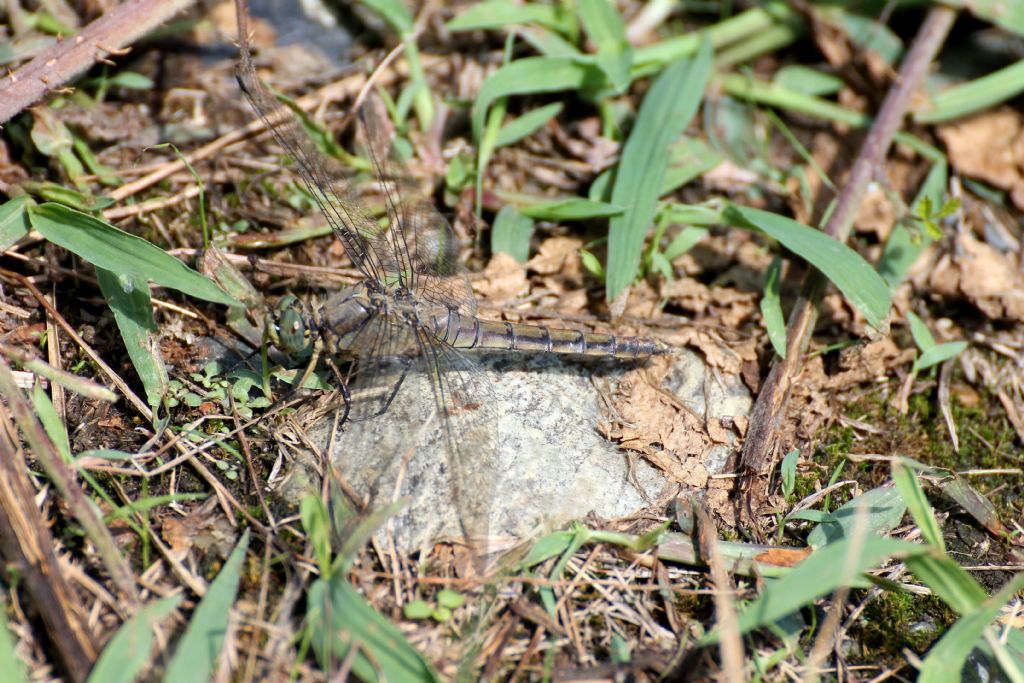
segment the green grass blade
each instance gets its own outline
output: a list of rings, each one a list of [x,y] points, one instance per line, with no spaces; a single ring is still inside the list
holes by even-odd
[[[0,602],[0,669],[4,674],[4,680],[10,683],[29,683],[26,664],[16,655],[16,643],[8,627],[5,606]]]
[[[907,504],[898,488],[888,485],[872,489],[852,499],[827,516],[808,534],[807,543],[813,548],[820,548],[844,538],[850,538],[857,520],[858,508],[862,509],[865,516],[865,528],[869,533],[882,534],[898,526],[907,508]]]
[[[167,370],[162,358],[158,338],[158,329],[153,316],[152,304],[147,283],[141,277],[119,276],[97,265],[96,272],[101,291],[111,310],[132,363],[143,384],[149,406],[155,409],[167,393],[169,381]]]
[[[412,14],[406,5],[400,0],[361,0],[361,3],[379,15],[397,32],[403,36],[412,32],[414,27]]]
[[[206,594],[196,608],[169,664],[164,679],[165,683],[188,683],[213,680],[216,665],[227,630],[230,610],[236,596],[242,565],[249,542],[250,535],[247,529],[218,575],[210,584]]]
[[[512,95],[570,90],[593,89],[605,82],[602,72],[593,65],[581,63],[574,59],[563,57],[530,57],[513,61],[497,70],[482,84],[472,108],[471,116],[474,140],[481,141],[487,112],[492,103],[499,98]]]
[[[903,461],[895,461],[892,466],[892,476],[906,503],[911,516],[921,532],[924,541],[930,544],[939,550],[945,552],[944,542],[941,529],[913,468]]]
[[[770,341],[776,353],[781,358],[786,358],[786,325],[781,305],[780,289],[781,269],[781,259],[777,255],[766,272],[762,298],[760,306]]]
[[[919,671],[917,683],[959,682],[962,670],[972,650],[981,642],[984,631],[998,615],[1003,606],[1024,586],[1024,573],[1020,573],[1004,585],[997,593],[973,610],[961,617],[930,650]]]
[[[326,671],[333,671],[343,661],[351,657],[352,672],[361,680],[372,681],[431,683],[440,681],[438,675],[392,623],[374,610],[342,576],[333,576],[331,580],[317,579],[310,588],[306,619],[311,631],[313,648],[321,667]]]
[[[570,198],[566,199],[520,206],[520,210],[523,215],[540,220],[566,221],[583,220],[621,215],[624,211],[623,207],[603,202],[579,198]]]
[[[211,281],[146,240],[120,230],[100,219],[54,203],[46,203],[29,209],[29,218],[32,226],[48,240],[76,254],[99,268],[174,289],[200,299],[228,305],[237,304]]]
[[[825,234],[786,217],[760,210],[731,205],[724,212],[725,218],[735,225],[744,226],[762,231],[821,271],[865,317],[871,326],[881,329],[888,314],[891,300],[889,287],[868,262],[855,251]]]
[[[909,570],[939,598],[958,614],[964,614],[976,608],[986,599],[987,594],[980,584],[950,556],[931,546],[920,546],[933,548],[930,553],[907,558],[905,562]]]
[[[927,551],[924,546],[867,533],[860,539],[845,539],[817,550],[783,577],[766,584],[762,596],[753,602],[739,615],[738,628],[741,634],[771,624],[817,599],[841,587],[866,585],[860,574],[880,565],[887,558],[897,555],[916,555]],[[707,645],[718,641],[717,629],[704,637],[700,644]]]
[[[27,195],[20,195],[0,205],[0,253],[13,246],[20,239],[29,232],[30,226],[27,213],[27,209],[32,199]]]
[[[534,228],[534,221],[529,217],[522,214],[512,205],[505,205],[497,214],[491,229],[491,247],[492,253],[507,253],[520,263],[525,263],[529,257],[529,247]]]
[[[55,409],[52,402],[40,384],[36,383],[33,387],[31,396],[33,407],[39,420],[47,434],[56,447],[61,457],[65,463],[69,463],[72,459],[68,437],[64,424]]]
[[[552,119],[559,115],[563,108],[563,103],[557,102],[534,109],[503,125],[499,131],[494,143],[495,148],[510,145],[528,136],[545,125]]]
[[[964,117],[973,113],[991,108],[1024,92],[1024,59],[1012,65],[998,70],[969,82],[947,89],[935,96],[927,107],[913,114],[915,121],[924,124],[934,124]]]
[[[632,65],[633,49],[626,38],[625,27],[614,5],[608,0],[579,0],[578,11],[583,27],[597,49],[597,64],[604,72],[615,93],[622,93],[628,88],[631,79],[630,70]]]
[[[657,78],[641,104],[632,132],[624,145],[611,194],[611,204],[627,208],[625,214],[610,219],[606,287],[606,297],[611,301],[633,282],[639,271],[644,239],[655,215],[658,198],[669,160],[669,146],[680,136],[699,106],[711,72],[712,54],[710,42],[705,41],[694,58],[673,63]]]
[[[908,226],[906,220],[902,220],[897,223],[885,244],[878,266],[878,271],[893,292],[903,280],[907,272],[921,254],[934,240],[926,230],[914,229]],[[916,210],[922,201],[928,201],[932,207],[943,206],[943,195],[948,183],[948,164],[943,157],[934,161],[911,207],[910,215],[916,215]]]
[[[457,15],[445,25],[448,30],[454,32],[488,29],[496,29],[518,24],[535,24],[547,27],[564,34],[568,32],[567,27],[572,23],[572,16],[560,5],[547,5],[532,3],[520,5],[503,0],[488,0],[471,6]]]
[[[154,638],[153,631],[167,615],[174,611],[182,601],[182,595],[175,595],[145,605],[128,621],[123,624],[107,644],[89,675],[86,683],[131,683],[137,680],[149,660]],[[0,670],[8,671],[5,667]]]

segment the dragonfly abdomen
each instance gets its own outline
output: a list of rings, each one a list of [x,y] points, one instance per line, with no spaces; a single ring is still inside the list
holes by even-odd
[[[542,352],[633,359],[668,353],[671,348],[653,339],[619,336],[600,333],[586,333],[572,330],[506,322],[487,321],[471,316],[464,316],[455,311],[449,311],[446,315],[435,318],[435,335],[455,348],[470,349],[488,349],[533,352]]]

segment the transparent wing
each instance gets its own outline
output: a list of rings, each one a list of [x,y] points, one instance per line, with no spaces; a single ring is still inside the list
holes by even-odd
[[[294,113],[270,94],[256,75],[247,45],[243,43],[241,57],[236,76],[242,90],[281,146],[295,160],[300,177],[355,265],[367,278],[386,285],[402,285],[406,290],[421,294],[424,300],[449,306],[467,314],[475,313],[475,299],[459,258],[457,242],[448,222],[426,201],[411,201],[398,188],[400,175],[392,172],[391,137],[376,98],[370,98],[359,118],[387,206],[387,221],[382,226],[357,198],[338,163],[325,157],[311,142],[300,126]]]
[[[384,264],[393,261],[393,257],[376,238],[380,231],[376,219],[356,198],[338,165],[320,153],[301,129],[294,113],[271,95],[256,75],[247,44],[243,40],[240,62],[236,70],[236,78],[250,103],[272,132],[276,140],[296,162],[300,177],[355,265],[367,278],[382,282],[386,271]]]
[[[380,347],[372,356],[356,359],[348,384],[352,404],[350,415],[336,441],[333,461],[374,508],[386,505],[400,495],[409,497],[409,504],[396,519],[395,533],[402,546],[411,549],[442,536],[465,538],[478,558],[486,554],[491,508],[498,472],[492,461],[496,452],[495,420],[487,381],[472,361],[453,349],[423,335],[419,355],[384,356]]]

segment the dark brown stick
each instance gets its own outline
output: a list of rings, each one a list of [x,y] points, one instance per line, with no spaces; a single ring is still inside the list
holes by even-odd
[[[44,623],[46,635],[53,647],[67,680],[77,683],[85,680],[97,655],[96,647],[83,619],[87,612],[65,581],[53,551],[54,541],[34,501],[35,490],[28,478],[29,467],[22,452],[11,442],[9,435],[16,433],[6,409],[0,403],[0,555],[7,564],[18,571],[32,606]],[[9,368],[0,359],[0,374],[10,376]]]
[[[0,125],[24,109],[85,71],[97,62],[107,60],[181,10],[194,4],[195,0],[129,0],[123,4],[95,20],[74,36],[62,40],[16,71],[0,79]]]
[[[813,270],[806,278],[801,296],[797,301],[787,327],[787,354],[785,359],[775,360],[750,416],[750,427],[741,456],[740,471],[744,476],[741,486],[746,515],[752,516],[753,523],[767,499],[767,492],[779,449],[777,428],[783,416],[793,383],[801,371],[803,355],[807,348],[818,316],[818,304],[826,288],[827,280],[819,271]],[[843,243],[848,238],[854,217],[870,181],[887,153],[894,136],[901,126],[912,97],[918,89],[952,25],[956,11],[936,5],[930,10],[902,64],[895,83],[887,95],[844,185],[835,209],[824,229],[829,236]]]

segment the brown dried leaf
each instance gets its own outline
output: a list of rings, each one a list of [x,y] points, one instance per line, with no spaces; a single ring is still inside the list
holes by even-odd
[[[1002,107],[993,111],[986,111],[975,116],[939,127],[938,133],[946,145],[950,160],[960,172],[980,179],[1010,193],[1012,200],[1018,208],[1024,208],[1024,114],[1008,107]]]
[[[938,292],[949,295],[962,295],[991,318],[1024,321],[1024,276],[1006,256],[987,244],[979,241],[966,231],[958,235],[956,248],[952,257],[940,259],[930,278],[930,285]]]

